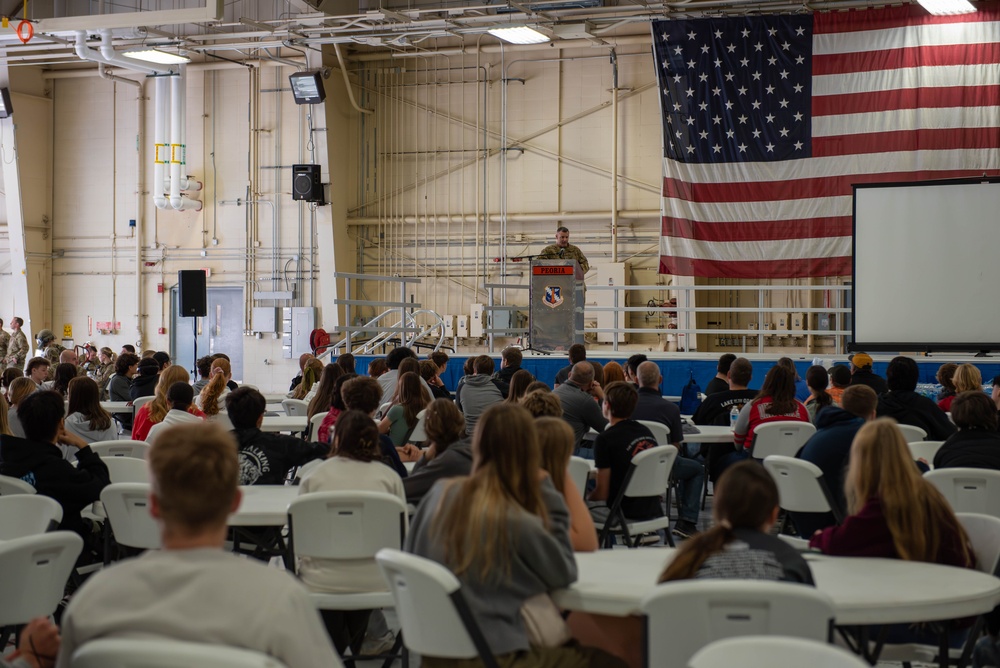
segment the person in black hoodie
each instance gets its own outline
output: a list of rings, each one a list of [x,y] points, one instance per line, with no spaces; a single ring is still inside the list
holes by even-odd
[[[325,458],[330,452],[329,445],[317,442],[309,443],[293,436],[263,432],[259,429],[266,409],[266,401],[263,395],[254,388],[242,387],[226,394],[225,401],[229,419],[233,426],[233,433],[237,440],[241,485],[282,485],[291,468],[300,466],[312,460]]]
[[[51,391],[39,391],[24,399],[18,406],[17,414],[25,433],[25,439],[0,434],[0,474],[20,479],[32,485],[40,495],[51,497],[62,506],[63,516],[59,529],[76,532],[87,540],[92,533],[81,517],[80,511],[100,498],[100,493],[110,482],[107,466],[83,439],[63,429],[64,401],[58,393]],[[59,445],[76,447],[77,468],[65,459]]]
[[[916,426],[923,429],[927,434],[926,440],[941,441],[948,439],[957,429],[934,401],[915,392],[919,376],[919,368],[913,359],[903,356],[897,356],[890,361],[886,371],[887,392],[879,397],[877,412],[878,417],[893,417],[898,423]]]
[[[144,358],[139,361],[136,373],[132,380],[132,383],[129,389],[129,394],[132,400],[147,396],[154,396],[156,386],[159,380],[159,366],[156,360],[152,358]]]
[[[425,417],[424,428],[427,435],[429,445],[407,478],[403,479],[407,502],[417,505],[438,480],[453,477],[469,475],[472,468],[472,452],[471,437],[465,437],[465,421],[454,402],[446,399],[437,399],[428,406]]]
[[[952,417],[958,428],[958,432],[949,437],[937,452],[933,463],[935,468],[945,468],[964,467],[1000,470],[1000,434],[997,430],[998,423],[996,407],[991,398],[981,391],[967,391],[957,395],[952,403]]]
[[[503,349],[501,353],[501,366],[499,370],[493,374],[493,378],[501,391],[505,399],[509,396],[509,388],[513,375],[520,369],[523,358],[522,352],[520,348],[510,346]]]

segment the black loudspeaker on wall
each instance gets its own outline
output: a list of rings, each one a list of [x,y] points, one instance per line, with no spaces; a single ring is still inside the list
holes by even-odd
[[[294,164],[292,168],[292,194],[293,200],[300,200],[309,202],[324,203],[323,185],[321,181],[321,169],[319,165],[313,164]]]
[[[203,317],[207,315],[207,297],[206,274],[203,270],[180,270],[178,275],[179,313],[180,317]]]

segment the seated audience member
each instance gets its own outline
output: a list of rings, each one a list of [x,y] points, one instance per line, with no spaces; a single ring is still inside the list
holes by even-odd
[[[320,413],[327,412],[330,408],[335,391],[337,379],[344,374],[343,368],[336,364],[327,364],[323,371],[319,383],[314,386],[313,391],[313,396],[310,400],[307,409],[307,417],[311,420],[316,414]]]
[[[141,352],[140,357],[142,359],[153,359],[153,357],[157,351],[150,349],[145,349]]]
[[[374,416],[382,396],[382,389],[378,384],[377,380],[366,376],[358,376],[344,383],[341,392],[343,402],[347,410],[359,410],[370,417]],[[401,478],[407,478],[407,470],[403,465],[396,447],[392,443],[391,439],[386,435],[380,435],[379,439],[382,452],[382,462],[397,472]]]
[[[467,379],[472,377],[475,373],[474,369],[474,365],[476,357],[470,355],[463,363],[463,374],[459,379],[456,389],[456,397],[458,392],[463,386]]]
[[[949,468],[962,467],[1000,470],[1000,435],[997,431],[998,419],[996,407],[992,400],[980,390],[971,390],[957,395],[951,405],[952,418],[959,430],[947,439],[935,455],[933,463],[935,468]]]
[[[405,504],[405,497],[402,478],[391,469],[382,464],[378,430],[369,416],[359,411],[348,411],[339,418],[333,438],[331,456],[301,482],[300,495],[329,491],[370,491],[387,493],[396,496]],[[304,584],[313,591],[329,593],[357,593],[385,591],[387,587],[374,559],[331,560],[302,557],[299,562],[298,572]],[[337,649],[342,655],[349,646],[354,654],[362,650],[361,643],[368,628],[372,610],[345,611],[320,610],[321,614]],[[380,620],[379,636],[392,635]]]
[[[738,358],[731,364],[727,377],[729,384],[729,390],[711,395],[706,397],[692,417],[692,421],[697,425],[728,426],[731,421],[730,414],[733,407],[740,410],[757,396],[757,391],[748,389],[753,370],[751,362],[745,358]]]
[[[877,413],[879,417],[892,417],[899,423],[921,427],[927,434],[926,440],[944,441],[956,431],[955,426],[933,400],[915,392],[919,377],[919,370],[915,360],[899,355],[890,361],[886,373],[888,391],[880,395]]]
[[[108,386],[111,379],[114,375],[116,371],[116,366],[117,356],[110,347],[103,347],[99,350],[98,357],[99,364],[95,370],[93,377],[101,392],[102,400],[108,400],[109,395]]]
[[[0,390],[4,395],[8,394],[11,383],[17,378],[23,377],[24,373],[21,369],[14,367],[9,367],[0,372]]]
[[[810,421],[815,423],[816,417],[819,411],[829,406],[834,405],[833,397],[827,390],[829,383],[829,375],[825,367],[818,365],[813,365],[808,370],[806,376],[806,382],[810,391],[810,395],[805,402]]]
[[[25,398],[18,406],[18,416],[26,437],[0,436],[0,474],[23,480],[34,486],[38,494],[51,497],[62,506],[63,516],[59,528],[63,530],[74,531],[87,540],[92,532],[81,517],[80,511],[100,498],[100,492],[110,481],[107,467],[83,439],[67,431],[64,426],[64,403],[61,396],[52,391],[38,391]],[[60,445],[76,448],[77,467],[65,459]]]
[[[529,385],[534,382],[534,378],[528,370],[521,369],[512,376],[506,401],[510,403],[520,403],[525,394]]]
[[[136,355],[136,349],[134,345],[128,344],[124,344],[121,349],[119,355],[127,353],[131,354]]]
[[[535,420],[541,456],[541,468],[547,471],[554,487],[562,494],[570,516],[570,538],[574,551],[581,553],[598,550],[597,532],[591,515],[583,496],[583,492],[568,475],[568,468],[574,445],[572,430],[566,422],[558,417],[542,417]]]
[[[672,477],[678,484],[678,495],[680,503],[679,518],[675,525],[673,534],[687,538],[697,533],[697,523],[704,484],[705,470],[703,465],[684,455],[683,434],[679,409],[676,404],[663,398],[659,389],[663,379],[659,368],[655,362],[648,361],[639,365],[637,372],[639,387],[637,393],[637,402],[631,414],[633,420],[646,420],[663,424],[668,430],[670,443],[679,450],[672,471]]]
[[[296,388],[302,381],[305,367],[307,362],[314,357],[311,353],[302,353],[299,357],[299,374],[292,379],[289,389],[289,397],[293,391],[294,392]]]
[[[624,382],[625,378],[624,371],[621,365],[613,360],[604,365],[604,385],[608,385],[612,382]]]
[[[428,406],[424,426],[427,437],[427,446],[407,478],[402,481],[408,503],[418,504],[437,480],[468,475],[472,467],[471,439],[465,436],[465,421],[454,402],[446,399],[437,399]]]
[[[608,508],[614,503],[624,482],[633,456],[658,445],[649,429],[631,418],[637,401],[637,391],[630,383],[617,383],[607,388],[601,411],[610,424],[594,441],[595,463],[597,470],[596,485],[588,497],[590,501],[604,501]],[[623,498],[621,508],[626,518],[640,520],[662,517],[664,513],[660,496]],[[600,529],[609,515],[605,507],[593,508],[595,521]]]
[[[810,395],[810,390],[805,380],[801,378],[793,361],[787,357],[782,357],[777,362],[778,365],[784,366],[792,372],[794,379],[796,392],[794,397],[799,401],[804,403]]]
[[[168,410],[163,419],[151,427],[145,439],[147,443],[154,444],[160,432],[173,425],[179,424],[203,422],[203,418],[189,412],[192,408],[194,401],[194,388],[184,381],[179,381],[172,384],[167,390],[166,395]]]
[[[8,410],[8,427],[12,435],[21,438],[25,438],[25,432],[17,416],[17,408],[27,397],[38,391],[38,386],[29,378],[24,377],[13,380],[8,396],[10,406]]]
[[[70,364],[76,367],[80,367],[80,359],[78,353],[73,349],[64,349],[59,353],[58,364]]]
[[[399,395],[400,389],[398,380],[407,373],[412,373],[419,378],[420,376],[420,367],[419,360],[415,357],[409,357],[402,360],[397,370],[397,381],[391,396],[383,395],[383,404],[388,403],[389,407],[384,407],[376,417],[380,419],[384,417],[389,408],[399,403]],[[426,398],[428,404],[432,399],[431,392],[428,388]],[[420,386],[424,387],[422,381]]]
[[[723,392],[729,390],[729,386],[728,375],[730,367],[737,357],[734,353],[726,353],[719,358],[717,366],[717,373],[708,383],[704,392],[706,397],[716,393]]]
[[[154,396],[157,385],[159,381],[159,367],[155,360],[151,358],[143,358],[139,360],[135,375],[133,376],[129,390],[129,396],[132,401],[141,397],[148,396]]]
[[[343,373],[355,374],[356,362],[355,356],[351,353],[343,353],[337,357],[335,364],[340,367]]]
[[[196,362],[196,368],[200,377],[193,385],[194,392],[199,395],[201,391],[209,383],[213,359],[213,357],[209,355],[199,358]]]
[[[527,392],[519,404],[531,413],[533,417],[538,418],[548,416],[562,418],[563,412],[561,401],[552,391],[546,389]]]
[[[937,401],[940,408],[946,412],[950,411],[951,400],[957,395],[953,379],[958,366],[956,363],[946,363],[941,365],[936,373],[936,380],[943,387],[937,397]]]
[[[500,402],[485,411],[473,435],[474,468],[470,476],[436,484],[421,503],[413,517],[406,542],[407,551],[446,565],[458,578],[471,615],[477,621],[500,666],[600,666],[615,668],[621,664],[602,652],[573,643],[555,647],[532,646],[519,611],[529,598],[568,587],[576,579],[576,566],[569,534],[569,514],[562,496],[541,469],[538,439],[531,415],[519,406]],[[454,660],[422,655],[421,662],[425,668],[439,668],[460,665]]]
[[[254,650],[272,656],[284,665],[306,668],[339,668],[342,664],[303,585],[287,572],[227,553],[222,550],[227,533],[227,517],[240,506],[239,465],[234,441],[218,425],[175,425],[163,432],[147,456],[152,480],[150,512],[160,526],[163,550],[151,550],[97,573],[74,595],[63,617],[62,640],[56,667],[70,668],[73,653],[92,639],[141,637],[205,643]]]
[[[498,381],[498,385],[505,399],[509,397],[509,387],[515,373],[521,370],[521,365],[523,358],[522,352],[520,348],[512,346],[508,346],[501,351],[501,363],[500,368],[493,376],[494,380]]]
[[[281,485],[292,468],[301,466],[312,460],[325,458],[331,449],[324,443],[307,443],[297,437],[276,433],[264,432],[260,429],[266,409],[266,400],[258,390],[250,387],[242,387],[226,395],[225,403],[229,419],[233,426],[233,435],[237,442],[238,449],[240,485]]]
[[[740,462],[727,469],[716,486],[713,507],[714,524],[712,528],[684,542],[659,578],[660,583],[692,579],[724,579],[782,581],[815,585],[808,563],[797,550],[770,533],[779,514],[779,499],[777,487],[765,469],[754,462]],[[595,645],[627,660],[629,665],[638,668],[643,665],[642,650],[644,642],[641,622],[635,617],[614,617],[573,612],[568,619],[575,638],[588,638]]]
[[[157,363],[159,367],[159,372],[161,373],[168,367],[172,365],[172,362],[169,354],[164,351],[157,351],[151,356]]]
[[[602,401],[604,397],[603,389],[594,385],[593,366],[586,361],[575,364],[568,379],[553,390],[552,394],[560,400],[563,410],[563,418],[573,427],[575,447],[580,447],[584,437],[591,428],[602,433],[609,422],[602,413],[601,404],[596,401],[590,392],[596,392]]]
[[[640,364],[648,360],[648,357],[644,354],[634,354],[628,358],[624,367],[625,379],[628,382],[635,384],[637,383],[636,378],[637,369]]]
[[[596,361],[591,360],[589,362],[594,372],[594,383],[590,392],[591,396],[598,401],[602,398],[596,391],[595,388],[602,388],[606,386],[604,379],[603,365]]]
[[[849,366],[839,364],[832,367],[828,370],[830,381],[830,387],[826,390],[832,399],[834,404],[840,406],[842,394],[851,383],[851,376]]]
[[[331,398],[331,404],[317,431],[316,438],[319,442],[326,444],[330,443],[330,436],[333,429],[340,414],[347,410],[343,400],[342,393],[343,385],[348,381],[359,376],[356,374],[343,374],[336,379],[333,396]]]
[[[319,380],[323,371],[323,363],[318,359],[314,357],[310,357],[306,362],[301,376],[302,380],[293,389],[287,396],[294,399],[300,400],[304,400],[314,386]]]
[[[41,389],[55,391],[65,399],[67,395],[68,387],[70,381],[77,377],[78,373],[77,368],[73,363],[60,363],[56,366],[53,380],[44,382]]]
[[[447,391],[445,386],[443,377],[450,359],[447,353],[442,350],[437,350],[429,354],[427,358],[436,365],[438,370],[437,375],[442,387]]]
[[[534,380],[525,388],[525,396],[531,392],[540,391],[550,393],[552,392],[552,388],[542,381]]]
[[[100,391],[95,380],[81,375],[71,380],[68,389],[68,415],[65,420],[65,427],[67,431],[80,437],[89,444],[101,441],[116,440],[118,436],[116,427],[110,415],[100,406]],[[73,449],[67,449],[65,453],[72,454]]]
[[[167,397],[167,392],[172,385],[177,382],[189,383],[190,379],[188,372],[179,365],[170,365],[159,377],[159,381],[155,388],[154,399],[141,406],[136,414],[131,437],[135,440],[145,440],[152,426],[164,419],[170,409],[170,404]],[[198,417],[203,418],[208,417],[194,405],[187,411]]]
[[[451,395],[444,386],[439,375],[439,367],[431,360],[421,360],[419,364],[419,372],[421,377],[426,383],[430,387],[433,399],[441,398],[452,399]]]
[[[226,387],[231,391],[238,389],[239,385],[232,379],[232,373],[230,372],[228,380],[227,379]],[[232,365],[231,359],[224,353],[216,353],[212,356],[213,360],[220,359],[225,360],[231,367]]]
[[[4,395],[0,392],[0,435],[13,435],[9,427],[8,416],[10,408]]]
[[[459,386],[456,395],[456,404],[463,413],[466,421],[466,433],[471,435],[480,416],[486,409],[495,404],[503,401],[503,393],[491,377],[494,370],[493,359],[486,355],[482,355],[475,358],[473,366],[474,375],[465,377],[465,382]]]
[[[970,391],[983,392],[983,383],[981,373],[977,367],[968,363],[957,366],[952,379],[954,394],[937,402],[938,407],[943,411],[947,412],[951,411],[952,402],[957,394]]]
[[[384,358],[376,358],[371,361],[368,366],[368,375],[373,378],[377,379],[388,371],[388,368]]]
[[[383,391],[381,402],[390,402],[395,393],[396,385],[400,373],[399,368],[404,359],[418,359],[416,354],[411,348],[405,347],[398,347],[389,352],[385,359],[387,365],[388,371],[378,377],[378,382]]]
[[[115,402],[133,402],[130,392],[133,377],[136,373],[140,359],[133,353],[123,352],[115,362],[115,373],[110,380],[107,386],[109,400]],[[112,416],[121,424],[124,429],[131,430],[133,417],[132,411],[124,413],[116,413]]]
[[[933,484],[924,479],[914,464],[905,439],[894,420],[877,419],[861,428],[854,440],[845,485],[849,515],[841,526],[833,526],[816,533],[810,540],[810,546],[830,555],[892,558],[941,564],[963,568],[974,568],[975,558],[966,533],[945,499]],[[927,628],[898,624],[890,626],[885,638],[888,643],[916,643],[938,645],[938,635]],[[954,627],[949,636],[951,647],[964,641],[968,629]],[[892,372],[886,374],[892,388]]]
[[[42,357],[34,357],[28,361],[25,367],[25,375],[35,383],[37,389],[41,389],[43,384],[47,382],[50,366],[50,362],[46,359]]]
[[[385,417],[379,423],[378,428],[379,434],[387,434],[395,447],[400,448],[408,443],[411,435],[419,422],[418,414],[425,409],[430,402],[420,383],[420,377],[411,371],[401,375],[397,384],[398,402],[389,409]]]
[[[867,385],[873,389],[878,396],[888,391],[886,380],[872,372],[873,360],[869,354],[861,352],[849,356],[850,369],[852,376],[850,385],[862,384]]]
[[[797,455],[798,458],[812,463],[821,469],[826,484],[842,512],[846,511],[847,504],[844,495],[844,473],[848,467],[852,441],[865,422],[874,420],[878,398],[870,387],[863,385],[855,385],[847,388],[843,394],[841,407],[833,406],[824,409],[817,417],[816,423],[817,432],[811,436]],[[801,537],[809,539],[815,531],[836,524],[832,513],[792,513],[792,519]]]
[[[574,366],[578,363],[587,360],[587,354],[586,347],[582,344],[577,343],[570,346],[568,351],[569,364],[558,371],[555,377],[554,384],[555,388],[567,381],[571,373]]]
[[[54,658],[58,652],[60,643],[59,630],[48,618],[40,617],[33,620],[22,629],[19,638],[18,649],[0,657],[0,668],[49,668],[54,665]]]

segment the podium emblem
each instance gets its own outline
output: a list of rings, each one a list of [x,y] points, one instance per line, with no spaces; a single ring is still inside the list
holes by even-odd
[[[564,300],[561,290],[561,286],[545,286],[545,294],[543,299],[543,303],[550,308],[555,308],[563,304]]]

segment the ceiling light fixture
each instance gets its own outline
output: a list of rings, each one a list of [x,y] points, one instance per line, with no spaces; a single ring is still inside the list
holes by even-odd
[[[491,28],[486,32],[504,41],[514,44],[535,44],[544,43],[550,41],[549,37],[536,29],[525,25],[511,25]]]
[[[932,15],[949,15],[971,13],[978,11],[968,0],[918,0],[918,3]]]
[[[153,48],[140,48],[122,52],[121,55],[136,60],[158,64],[165,65],[185,64],[191,62],[191,59],[185,56]]]

